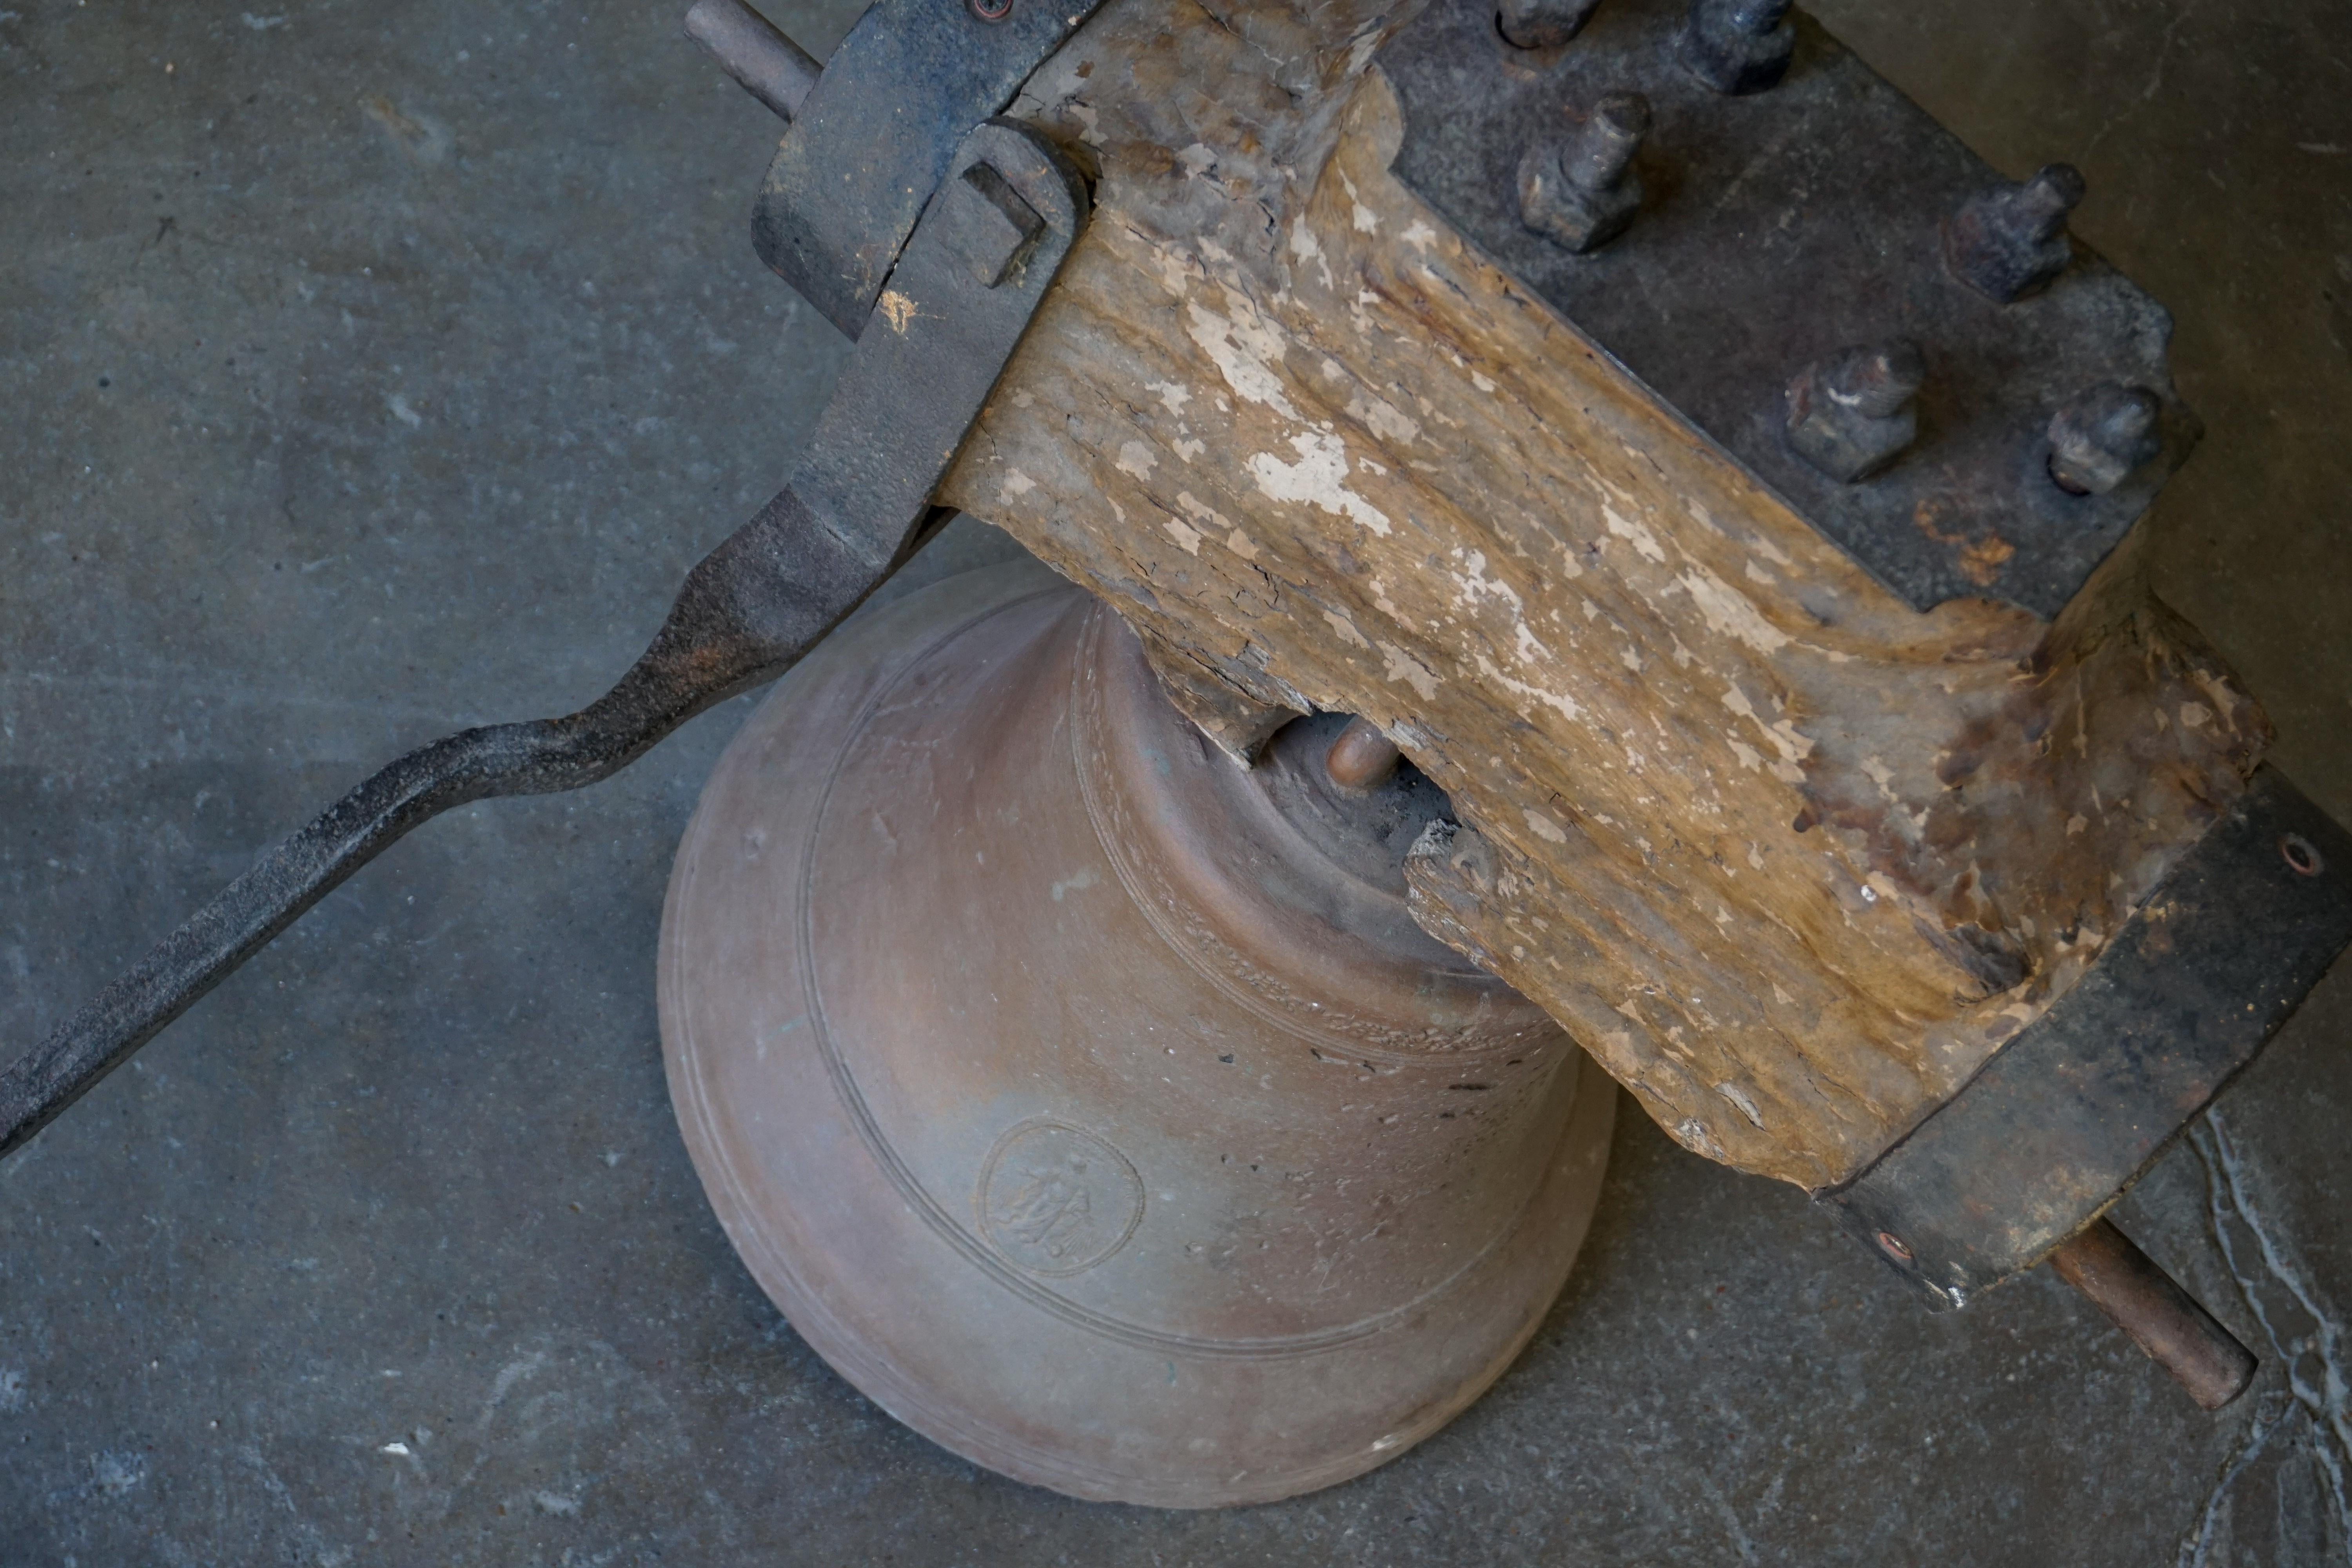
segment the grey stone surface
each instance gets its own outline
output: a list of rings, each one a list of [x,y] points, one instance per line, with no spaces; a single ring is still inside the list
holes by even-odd
[[[1789,1192],[1685,1155],[1629,1110],[1589,1251],[1536,1345],[1488,1397],[1444,1434],[1362,1481],[1281,1506],[1200,1517],[1079,1505],[979,1473],[893,1424],[813,1359],[732,1258],[680,1149],[660,1076],[651,961],[667,857],[740,704],[709,714],[619,779],[575,796],[483,805],[430,826],[352,882],[0,1172],[0,1563],[1914,1563],[2304,1567],[2347,1561],[2347,1319],[2352,1290],[2352,974],[2339,969],[2218,1116],[2125,1205],[2124,1225],[2265,1354],[2255,1394],[2207,1419],[2053,1280],[2032,1279],[1936,1319]],[[842,358],[842,343],[750,257],[744,218],[773,126],[681,40],[667,4],[171,5],[131,0],[0,0],[0,1053],[23,1047],[308,812],[400,750],[466,723],[566,710],[602,689],[651,633],[682,570],[779,483]],[[2156,518],[2163,580],[2272,705],[2289,770],[2342,816],[2352,797],[2352,6],[2181,0],[1830,0],[1827,21],[2011,173],[2070,156],[2093,182],[2077,226],[2175,309],[2180,381],[2212,431]],[[918,565],[930,574],[1003,553],[1003,541],[964,524]],[[773,12],[820,53],[853,10]]]

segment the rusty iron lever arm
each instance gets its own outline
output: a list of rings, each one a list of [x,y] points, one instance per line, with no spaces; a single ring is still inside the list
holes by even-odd
[[[781,675],[891,574],[937,520],[930,498],[1085,220],[1088,199],[1076,170],[1041,137],[1013,121],[990,121],[970,132],[889,277],[893,294],[907,304],[887,328],[866,331],[786,489],[693,569],[653,643],[612,691],[570,717],[467,730],[408,753],[372,777],[268,854],[0,1076],[0,1158],[13,1152],[352,874],[408,832],[446,810],[488,797],[562,792],[594,783],[626,766],[697,712]]]
[[[809,526],[805,510],[788,489],[695,568],[654,644],[616,686],[589,707],[564,718],[469,729],[411,752],[374,774],[268,854],[0,1077],[0,1158],[12,1152],[369,860],[434,816],[482,798],[560,792],[591,784],[626,766],[694,714],[782,672],[887,574],[824,530]]]

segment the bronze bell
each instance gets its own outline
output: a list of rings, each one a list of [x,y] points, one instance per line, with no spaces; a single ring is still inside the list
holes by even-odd
[[[1343,719],[1297,721],[1251,770],[1235,765],[1176,713],[1119,618],[1041,568],[1023,563],[947,580],[833,637],[781,681],[715,770],[675,865],[661,942],[660,997],[669,1082],[686,1140],[719,1215],[753,1275],[816,1351],[891,1415],[979,1465],[1078,1497],[1187,1508],[1265,1501],[1344,1480],[1395,1457],[1467,1405],[1521,1350],[1560,1287],[1586,1229],[1606,1160],[1614,1088],[1540,1009],[1418,930],[1405,912],[1403,855],[1446,799],[1409,766],[1367,792],[1336,786],[1322,762]]]

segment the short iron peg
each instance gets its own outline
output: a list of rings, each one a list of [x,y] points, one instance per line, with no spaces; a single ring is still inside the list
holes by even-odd
[[[2087,390],[2058,411],[2048,426],[2050,474],[2060,488],[2074,495],[2105,495],[2158,454],[2162,447],[2157,430],[2159,404],[2154,395],[2143,389],[2105,383]]]
[[[1969,200],[1945,222],[1943,237],[1946,260],[1954,274],[1976,290],[2000,302],[2010,303],[2043,290],[2071,264],[2074,250],[2065,231],[2068,216],[2086,194],[2085,179],[2072,164],[2053,163],[2042,169],[2027,182],[1986,192]]]
[[[1925,378],[1925,362],[1917,347],[1906,340],[1876,346],[1850,349],[1804,369],[1789,384],[1787,428],[1790,443],[1813,468],[1840,483],[1853,484],[1884,469],[1916,438],[1917,427],[1914,399]]]
[[[1581,126],[1563,142],[1538,142],[1522,158],[1517,175],[1521,216],[1526,226],[1573,253],[1583,254],[1611,242],[1629,226],[1642,205],[1643,185],[1632,164],[1651,123],[1650,104],[1641,94],[1622,93],[1601,98]]]
[[[1769,90],[1784,78],[1792,58],[1796,33],[1787,18],[1788,0],[1695,0],[1680,47],[1683,64],[1711,90],[1732,97]]]

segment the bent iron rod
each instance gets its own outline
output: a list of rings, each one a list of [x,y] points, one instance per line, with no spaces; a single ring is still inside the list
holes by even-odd
[[[925,306],[897,331],[864,333],[785,489],[691,571],[653,643],[614,688],[588,707],[565,718],[465,731],[408,754],[368,780],[246,873],[32,1050],[0,1072],[0,1158],[14,1151],[340,883],[415,826],[453,807],[488,797],[560,792],[593,783],[625,766],[697,712],[780,675],[871,593],[945,515],[930,500],[1086,219],[1088,200],[1078,173],[1040,135],[1006,121],[974,126],[957,145],[944,197],[929,203],[889,276],[892,285]],[[994,175],[999,194],[964,176],[978,168]],[[1030,221],[1016,228],[1008,206]]]
[[[448,809],[489,797],[562,792],[596,783],[636,759],[691,716],[782,673],[879,584],[895,563],[869,561],[827,529],[807,526],[806,511],[789,488],[695,567],[653,644],[612,691],[570,717],[467,730],[410,752],[377,773],[264,858],[0,1076],[0,1159],[12,1152],[351,875],[416,826]]]

